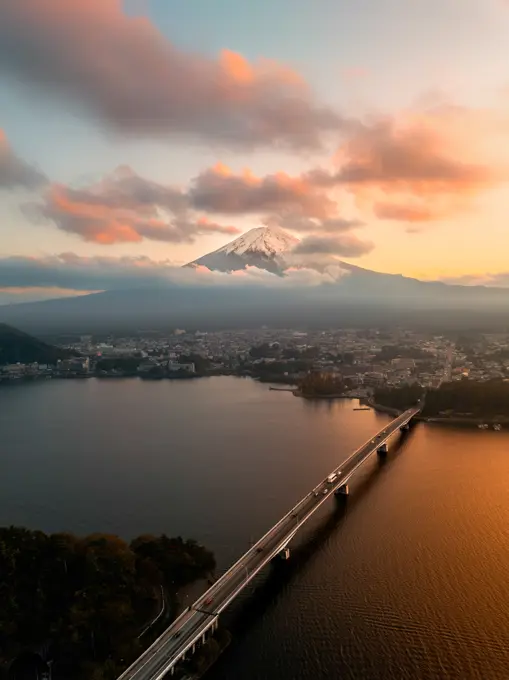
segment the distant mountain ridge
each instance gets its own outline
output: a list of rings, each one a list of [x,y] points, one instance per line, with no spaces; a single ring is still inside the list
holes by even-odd
[[[191,262],[187,266],[204,266],[212,270],[226,272],[237,271],[243,269],[247,266],[254,266],[276,274],[281,274],[288,266],[286,255],[299,243],[298,239],[279,228],[266,226],[254,228],[218,249]]]
[[[70,357],[70,352],[57,348],[19,330],[6,324],[0,323],[0,365],[19,363],[33,363],[54,364],[59,359],[64,359]]]
[[[440,327],[472,328],[479,323],[505,328],[509,311],[509,289],[478,286],[469,287],[438,282],[426,282],[400,275],[380,273],[341,261],[336,262],[344,273],[337,281],[317,271],[316,280],[292,284],[289,276],[285,282],[285,272],[298,239],[278,229],[261,227],[249,231],[221,248],[186,265],[195,268],[201,266],[225,272],[233,272],[253,265],[279,275],[263,278],[260,285],[246,277],[219,276],[211,286],[209,276],[183,277],[162,282],[151,287],[111,290],[101,293],[29,303],[0,306],[0,320],[33,333],[127,331],[147,329],[193,328],[198,329],[255,328],[265,325],[278,328],[383,326],[397,323],[427,325],[440,321]]]

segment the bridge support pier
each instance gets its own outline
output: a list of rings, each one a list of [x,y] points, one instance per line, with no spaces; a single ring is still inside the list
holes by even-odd
[[[388,448],[387,443],[383,443],[377,450],[377,455],[381,456],[385,456],[388,452]]]
[[[348,484],[343,484],[345,485],[340,486],[335,493],[336,496],[341,497],[348,496],[349,494],[349,488]]]
[[[285,547],[277,554],[277,558],[281,560],[285,561],[289,559],[291,554],[289,548]]]

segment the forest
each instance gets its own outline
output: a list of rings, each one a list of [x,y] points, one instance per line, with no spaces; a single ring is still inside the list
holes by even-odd
[[[444,383],[439,389],[427,391],[423,412],[424,416],[454,415],[459,416],[490,419],[499,417],[509,417],[509,382],[500,379],[485,381],[476,381],[465,379],[456,382]]]
[[[425,390],[415,382],[414,384],[406,385],[399,387],[382,387],[378,388],[374,391],[373,398],[374,403],[393,408],[398,409],[402,411],[416,404],[423,394]]]
[[[488,420],[509,417],[509,382],[500,379],[485,381],[464,380],[444,383],[438,388],[426,390],[424,405],[422,413],[423,417],[459,417]],[[381,388],[376,390],[374,394],[375,403],[403,410],[416,403],[424,391],[419,385],[415,384],[396,388]]]
[[[143,535],[128,543],[115,535],[95,534],[81,538],[67,533],[48,534],[19,527],[6,527],[0,529],[0,663],[5,668],[22,650],[47,645],[54,660],[53,678],[85,678],[89,680],[108,680],[115,678],[150,640],[138,640],[139,633],[153,620],[164,604],[170,617],[175,616],[178,588],[210,574],[216,568],[213,554],[193,541],[161,536]]]
[[[345,382],[342,377],[334,374],[315,371],[316,372],[310,372],[300,381],[298,388],[301,394],[308,397],[330,396],[335,395],[342,394],[346,388]]]

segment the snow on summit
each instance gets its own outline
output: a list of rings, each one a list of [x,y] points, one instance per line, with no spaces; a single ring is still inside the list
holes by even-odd
[[[217,250],[205,255],[190,263],[190,265],[202,265],[212,270],[228,272],[244,269],[248,265],[267,270],[274,273],[281,274],[287,266],[285,262],[285,254],[290,252],[299,242],[299,240],[278,227],[270,226],[265,226],[252,229]]]
[[[300,241],[298,239],[278,228],[272,227],[259,227],[252,229],[221,248],[217,252],[223,252],[227,254],[234,253],[241,256],[247,252],[255,252],[262,253],[271,258],[289,251]]]

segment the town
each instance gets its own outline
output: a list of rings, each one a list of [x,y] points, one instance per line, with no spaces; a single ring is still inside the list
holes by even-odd
[[[84,335],[76,338],[58,338],[58,348],[66,352],[65,357],[52,362],[15,362],[0,366],[0,383],[36,379],[139,377],[143,379],[187,379],[216,375],[238,375],[274,383],[299,384],[308,373],[320,374],[346,382],[353,396],[367,397],[378,387],[397,387],[414,384],[427,388],[439,387],[442,382],[458,381],[466,378],[478,381],[509,380],[509,334],[486,334],[463,338],[429,334],[402,328],[388,329],[352,329],[312,331],[263,329],[255,330],[206,332],[177,329],[167,333],[145,332],[126,337]]]

